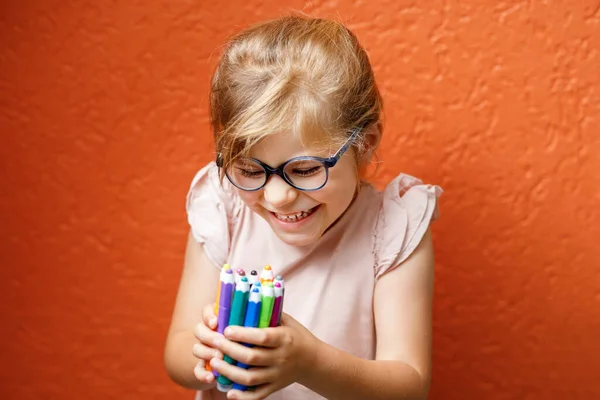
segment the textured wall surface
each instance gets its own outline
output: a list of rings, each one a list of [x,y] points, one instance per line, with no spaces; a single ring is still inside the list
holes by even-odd
[[[103,1],[23,1],[0,4],[0,167],[2,172],[0,204],[0,312],[0,398],[5,399],[190,399],[190,393],[171,384],[162,367],[162,347],[179,278],[186,234],[184,198],[193,173],[212,157],[207,110],[208,81],[224,39],[245,24],[280,15],[292,7],[320,16],[340,18],[354,30],[370,54],[386,103],[386,132],[380,156],[384,162],[376,181],[380,186],[401,170],[443,186],[442,218],[434,226],[437,261],[433,384],[430,399],[600,399],[600,248],[600,85],[600,4],[597,0],[561,1],[462,1],[424,2],[389,0],[288,2],[284,8],[277,0],[215,1],[170,0],[113,2]]]

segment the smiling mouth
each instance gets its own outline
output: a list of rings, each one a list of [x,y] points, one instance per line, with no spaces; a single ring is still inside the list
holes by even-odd
[[[316,206],[306,211],[302,211],[294,214],[286,214],[286,215],[273,212],[271,213],[280,221],[289,223],[298,222],[305,219],[311,215],[316,211],[319,206]]]

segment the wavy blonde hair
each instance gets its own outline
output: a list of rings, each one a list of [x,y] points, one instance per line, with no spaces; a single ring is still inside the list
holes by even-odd
[[[354,145],[356,155],[360,155],[365,148],[365,130],[372,126],[381,124],[382,101],[367,54],[351,31],[339,22],[302,16],[288,16],[249,27],[231,38],[224,51],[213,77],[210,94],[210,114],[216,149],[225,168],[239,156],[246,154],[253,145],[268,135],[286,130],[298,134],[304,143],[313,146],[340,146],[356,127],[363,127],[361,135]]]

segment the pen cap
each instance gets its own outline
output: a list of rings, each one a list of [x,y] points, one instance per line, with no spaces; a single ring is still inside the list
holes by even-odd
[[[244,326],[249,327],[256,327],[258,326],[261,309],[262,297],[261,290],[257,287],[253,287],[250,293],[244,322]]]
[[[233,294],[234,286],[234,281],[233,272],[231,269],[227,269],[221,278],[221,291],[219,301],[219,307],[225,307],[229,308],[230,307]]]
[[[276,276],[273,282],[275,283],[279,283],[282,288],[285,288],[284,284],[284,280],[281,275],[277,275],[279,276]]]
[[[246,275],[245,271],[243,269],[239,268],[235,271],[235,272],[234,276],[236,284],[240,281],[240,278]]]
[[[249,301],[249,302],[260,303],[261,301],[262,296],[260,288],[255,286],[255,288],[254,286],[250,292]]]
[[[242,276],[236,286],[231,307],[229,325],[243,325],[246,312],[247,312],[247,308],[249,292],[249,284],[247,278],[244,276]]]
[[[231,266],[228,264],[224,264],[222,268],[221,267],[220,276],[224,276],[222,275],[225,274],[228,269],[231,269]]]
[[[283,296],[283,289],[282,285],[278,282],[275,282],[274,287],[274,295],[275,297],[279,297]]]
[[[271,267],[270,265],[266,265],[263,269],[260,278],[261,283],[263,284],[267,282],[272,282],[274,278],[273,272]]]
[[[257,271],[255,270],[251,270],[251,271],[248,278],[251,285],[252,285],[258,281],[259,280]]]
[[[234,284],[233,271],[229,268],[224,275],[221,281],[221,288],[219,302],[219,308],[217,318],[217,333],[223,333],[229,322],[230,316],[231,306],[233,295],[234,288]]]

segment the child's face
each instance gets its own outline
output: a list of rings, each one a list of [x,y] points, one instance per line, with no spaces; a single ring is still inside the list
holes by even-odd
[[[329,176],[325,187],[315,191],[300,191],[291,186],[278,176],[273,175],[262,189],[252,192],[237,189],[242,200],[255,212],[265,219],[280,239],[289,245],[302,246],[310,244],[320,238],[323,234],[344,212],[349,206],[355,194],[358,183],[353,150],[349,149],[333,168],[329,168]],[[252,148],[249,156],[259,160],[272,167],[277,167],[291,158],[305,155],[327,157],[336,152],[337,148],[329,150],[305,148],[298,137],[289,133],[279,133],[269,136]]]

